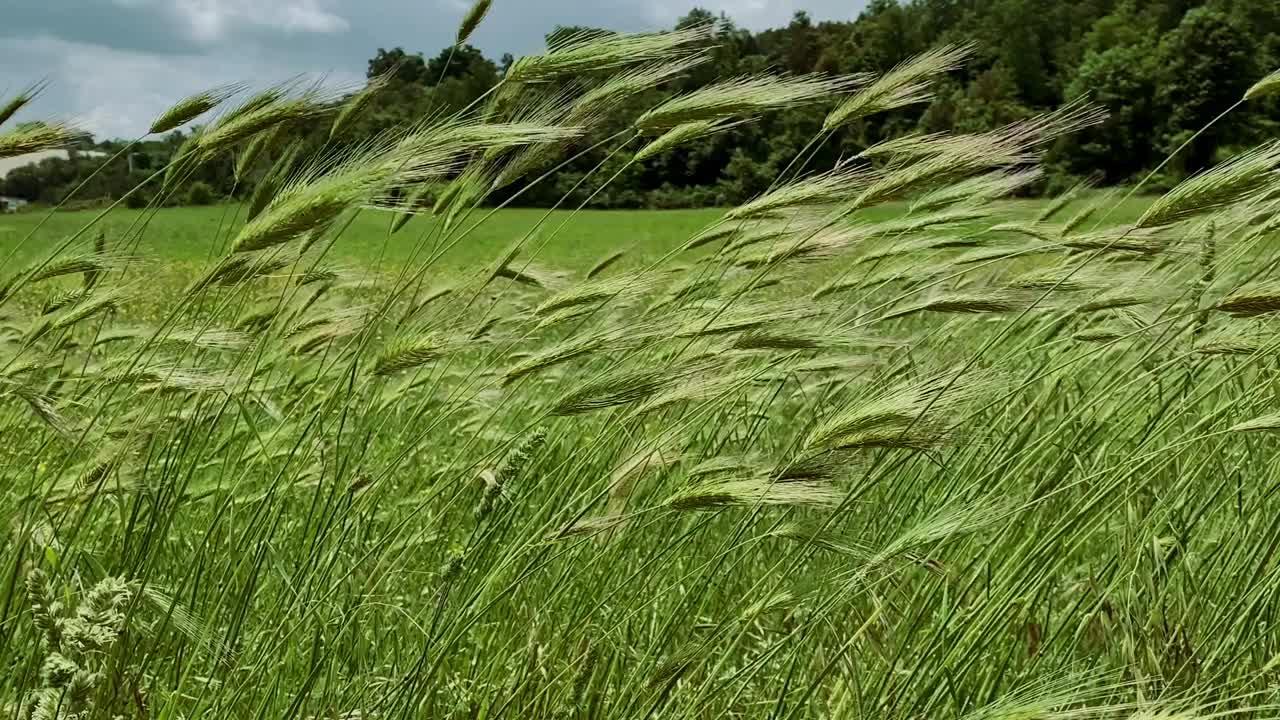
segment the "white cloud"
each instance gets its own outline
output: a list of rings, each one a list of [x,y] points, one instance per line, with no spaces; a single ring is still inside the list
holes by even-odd
[[[206,44],[216,43],[224,39],[237,29],[254,28],[281,31],[288,33],[318,33],[327,34],[343,32],[350,28],[349,21],[328,9],[323,0],[172,0],[171,11],[185,24],[194,40]],[[137,5],[140,0],[116,0]]]
[[[100,137],[133,137],[141,134],[158,115],[182,97],[220,85],[256,78],[255,87],[289,79],[306,68],[284,68],[252,53],[220,55],[215,58],[204,54],[162,56],[70,42],[48,36],[0,41],[0,53],[7,57],[25,57],[35,67],[41,67],[50,80],[48,92],[33,109],[38,115],[47,116],[42,110],[47,105],[75,108],[70,116],[57,118],[70,121]],[[337,72],[324,77],[326,85],[348,86],[356,84],[361,76],[351,72]],[[263,66],[273,67],[270,77],[263,77]]]
[[[343,18],[321,6],[319,0],[174,0],[174,10],[188,25],[194,38],[201,42],[210,43],[220,41],[235,27],[256,27],[294,33],[336,33],[349,29],[349,23]]]

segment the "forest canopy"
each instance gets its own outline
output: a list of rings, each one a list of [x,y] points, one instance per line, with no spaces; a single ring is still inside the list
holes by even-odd
[[[849,125],[810,145],[831,106],[819,104],[768,114],[636,164],[609,139],[627,128],[603,126],[570,150],[569,163],[553,180],[521,191],[516,204],[544,206],[563,200],[605,208],[724,206],[741,202],[764,190],[807,145],[810,169],[826,169],[883,139],[915,132],[976,132],[996,128],[1082,98],[1106,107],[1110,118],[1102,125],[1060,140],[1045,156],[1046,180],[1030,191],[1050,193],[1085,179],[1104,185],[1124,185],[1141,179],[1175,149],[1187,145],[1148,185],[1157,190],[1264,139],[1280,135],[1280,102],[1274,98],[1240,107],[1216,122],[1256,80],[1280,65],[1280,3],[1233,0],[873,0],[854,21],[818,22],[798,11],[786,27],[755,32],[737,26],[732,18],[693,8],[676,27],[715,23],[705,64],[630,102],[649,108],[667,96],[692,91],[717,79],[769,72],[789,75],[880,73],[921,52],[946,43],[973,45],[973,58],[937,85],[932,101]],[[329,138],[327,126],[312,129],[310,142],[353,145],[382,132],[479,105],[513,63],[512,55],[492,59],[468,44],[427,55],[402,48],[380,48],[368,62],[367,76],[385,83],[358,120],[339,138]],[[186,138],[179,132],[133,144],[96,176],[76,197],[117,198],[165,165]],[[71,158],[14,170],[0,184],[0,194],[55,204],[102,165],[101,158]],[[235,178],[233,157],[201,168],[201,192],[178,203],[250,197],[259,178]],[[546,36],[549,46],[584,33],[608,33],[608,29],[560,27]],[[596,170],[614,179],[605,189],[581,181]],[[109,152],[124,150],[127,142],[112,140],[85,145]],[[523,188],[505,188],[505,198]]]

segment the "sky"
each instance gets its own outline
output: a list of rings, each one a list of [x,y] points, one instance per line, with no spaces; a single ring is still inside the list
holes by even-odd
[[[184,96],[227,83],[244,82],[260,87],[305,75],[340,88],[361,84],[368,60],[378,48],[399,46],[431,56],[450,44],[470,0],[3,0],[0,5],[0,102],[37,81],[47,81],[47,89],[23,118],[70,121],[100,138],[138,137],[165,108]],[[806,9],[815,20],[854,18],[865,0],[495,0],[489,16],[470,41],[496,60],[506,51],[517,55],[541,51],[545,34],[558,25],[580,25],[634,31],[666,28],[695,5],[727,13],[738,25],[758,30],[785,24],[796,10]]]

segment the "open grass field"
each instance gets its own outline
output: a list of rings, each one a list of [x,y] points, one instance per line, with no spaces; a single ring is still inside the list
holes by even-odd
[[[478,227],[441,259],[441,267],[463,268],[472,263],[484,263],[539,225],[541,237],[552,239],[543,252],[548,260],[574,266],[589,265],[593,259],[617,249],[634,250],[635,257],[656,259],[720,216],[716,211],[567,212],[526,209],[499,210],[493,218],[480,222],[491,210],[479,209],[469,222]],[[167,262],[202,263],[219,255],[218,242],[244,223],[243,206],[163,209],[157,212],[127,211],[113,213],[105,226],[122,230],[146,225],[138,250],[140,254]],[[423,237],[438,232],[438,222],[428,215],[414,220],[394,235],[389,234],[391,213],[369,210],[358,216],[332,249],[334,259],[361,266],[384,264],[392,267],[405,262]],[[0,217],[0,249],[16,246],[45,216],[36,212]],[[55,213],[41,230],[42,237],[64,237],[74,233],[94,219],[95,212]]]
[[[571,270],[586,270],[599,259],[619,250],[627,253],[617,267],[637,267],[662,257],[723,216],[725,210],[625,211],[586,211],[479,208],[462,225],[470,231],[439,259],[437,267],[451,274],[477,269],[515,242],[531,235],[530,250],[537,249],[540,260]],[[111,234],[137,233],[136,251],[140,257],[158,263],[163,270],[193,271],[224,251],[228,236],[244,222],[244,207],[230,206],[173,208],[150,211],[114,210],[102,221],[94,223],[101,211],[33,212],[0,216],[0,253],[29,260],[48,248],[48,244],[75,234],[90,225]],[[389,232],[391,213],[369,210],[357,217],[332,247],[330,258],[353,266],[397,268],[407,261],[421,242],[439,235],[442,221],[429,215],[416,218],[394,235]],[[1048,201],[1003,201],[994,208],[995,215],[1012,222],[1033,217]],[[1145,209],[1151,199],[1138,197],[1106,206],[1113,213],[1108,222],[1133,222]],[[907,205],[890,203],[858,214],[858,221],[880,222],[907,214]],[[1085,206],[1080,200],[1063,211],[1069,213]]]
[[[1275,717],[1280,706],[1280,382],[1275,314],[1280,312],[1280,145],[1262,146],[1158,196],[1122,203],[1085,189],[1043,202],[1004,200],[1036,178],[1028,163],[1053,138],[1102,120],[1080,105],[984,134],[904,138],[887,159],[782,175],[770,190],[735,208],[689,212],[554,214],[475,210],[496,176],[542,164],[622,95],[659,83],[700,29],[652,35],[605,35],[513,64],[493,105],[292,170],[292,156],[259,158],[281,181],[251,219],[241,207],[0,216],[0,579],[0,715],[17,719],[866,718],[893,720],[1176,720]],[[340,107],[282,88],[218,117],[173,160],[161,190],[178,193],[192,167],[288,134],[297,118],[347,117],[360,95]],[[763,95],[743,81],[680,99],[658,150],[812,91],[813,80],[771,79]],[[838,124],[911,103],[965,52],[944,47],[847,94],[827,121]],[[420,210],[423,187],[438,193],[439,212],[389,235],[389,213]],[[0,148],[35,144],[53,125],[0,131]],[[223,99],[188,100],[168,114],[186,123]],[[586,84],[569,97],[548,84],[564,76]]]

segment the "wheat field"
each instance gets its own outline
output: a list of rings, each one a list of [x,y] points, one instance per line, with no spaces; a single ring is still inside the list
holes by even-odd
[[[176,193],[197,166],[229,154],[244,171],[267,170],[254,202],[199,210],[123,209],[4,218],[0,291],[0,568],[0,706],[10,718],[923,718],[1014,719],[1275,717],[1280,694],[1277,334],[1280,144],[1260,146],[1151,199],[1079,188],[1044,204],[1005,201],[1038,178],[1036,157],[1053,139],[1104,120],[1082,103],[988,133],[899,137],[822,171],[798,159],[769,192],[737,208],[685,214],[639,233],[640,215],[500,210],[482,203],[495,188],[553,177],[558,159],[620,102],[698,63],[702,27],[664,33],[588,36],[516,62],[496,91],[468,111],[372,140],[353,151],[273,154],[302,122],[349,123],[379,84],[347,98],[294,87],[195,95],[155,120],[154,133],[208,120],[157,181]],[[839,94],[827,130],[928,99],[931,81],[965,61],[966,47],[942,47],[877,78],[733,78],[643,112],[615,151],[645,158],[759,114]],[[65,144],[75,129],[49,122],[0,128],[0,157]],[[485,17],[482,0],[461,24],[460,41]],[[1280,88],[1276,75],[1249,91],[1252,97]],[[12,100],[0,121],[38,97]]]

